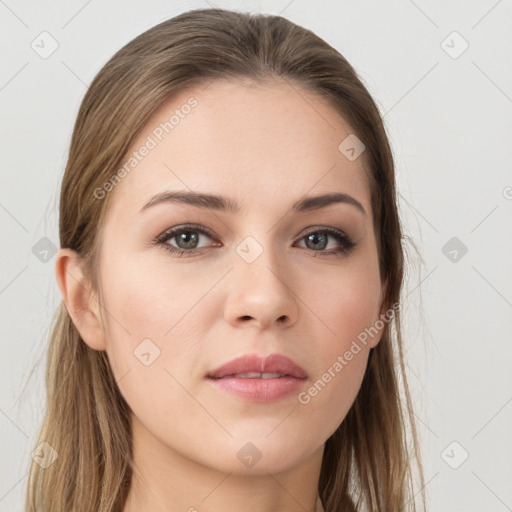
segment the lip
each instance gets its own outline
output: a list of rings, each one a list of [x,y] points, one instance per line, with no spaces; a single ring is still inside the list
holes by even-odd
[[[256,354],[245,355],[237,358],[208,373],[207,379],[215,388],[248,400],[256,402],[272,402],[282,399],[291,394],[299,392],[307,380],[308,376],[305,370],[286,356],[277,353],[263,357]],[[266,379],[260,378],[238,378],[233,375],[248,372],[271,373],[280,373],[286,375],[282,377]]]
[[[247,354],[236,358],[208,373],[208,377],[217,379],[241,373],[255,372],[264,373],[280,373],[299,379],[304,379],[308,377],[306,371],[291,359],[279,353],[274,353],[267,356],[261,356],[257,354]]]

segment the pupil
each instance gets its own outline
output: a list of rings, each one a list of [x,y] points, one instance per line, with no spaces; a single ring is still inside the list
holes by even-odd
[[[197,243],[198,239],[198,237],[196,233],[190,232],[183,232],[182,234],[178,236],[178,242],[183,242],[185,243],[185,247],[181,247],[184,248],[193,248],[195,243]],[[179,243],[177,244],[180,245]]]
[[[320,243],[321,247],[323,250],[326,246],[327,237],[324,235],[311,234],[307,236],[308,242],[312,241],[315,244],[317,244],[319,240],[324,243]],[[316,249],[317,249],[319,245],[315,245],[311,248]]]

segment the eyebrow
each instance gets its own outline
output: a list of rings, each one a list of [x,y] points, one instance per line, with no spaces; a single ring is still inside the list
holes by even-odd
[[[165,191],[154,196],[144,205],[140,211],[142,212],[155,205],[168,202],[186,204],[201,208],[205,208],[232,213],[234,214],[240,212],[240,206],[234,201],[226,197],[211,194],[188,191]],[[330,193],[322,195],[305,197],[299,200],[292,205],[292,211],[296,213],[317,210],[335,204],[342,203],[351,205],[355,207],[364,215],[367,213],[361,203],[351,196],[344,193]]]

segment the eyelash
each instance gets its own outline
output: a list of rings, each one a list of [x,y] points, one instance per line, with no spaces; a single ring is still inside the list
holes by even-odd
[[[169,229],[154,239],[153,243],[162,246],[163,249],[174,254],[179,253],[180,258],[185,252],[188,256],[202,251],[200,249],[182,249],[169,245],[167,241],[177,236],[178,234],[189,231],[200,233],[214,239],[214,234],[200,225],[186,224]],[[314,229],[304,234],[300,239],[301,240],[312,234],[318,233],[332,235],[342,246],[330,251],[320,250],[322,251],[315,251],[311,249],[306,249],[314,253],[325,255],[347,254],[356,244],[344,233],[337,229],[329,227],[323,227]]]

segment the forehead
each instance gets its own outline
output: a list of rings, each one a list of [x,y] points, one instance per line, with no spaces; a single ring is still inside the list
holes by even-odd
[[[279,204],[292,203],[305,194],[339,192],[355,195],[369,213],[371,208],[367,181],[363,168],[363,155],[351,162],[339,148],[340,144],[354,132],[349,124],[326,100],[298,86],[285,82],[270,81],[263,83],[218,80],[179,92],[158,110],[135,141],[122,164],[127,172],[111,193],[112,209],[122,209],[125,214],[138,212],[151,196],[167,190],[198,191],[228,196],[238,203],[244,211],[252,208],[278,211]]]

